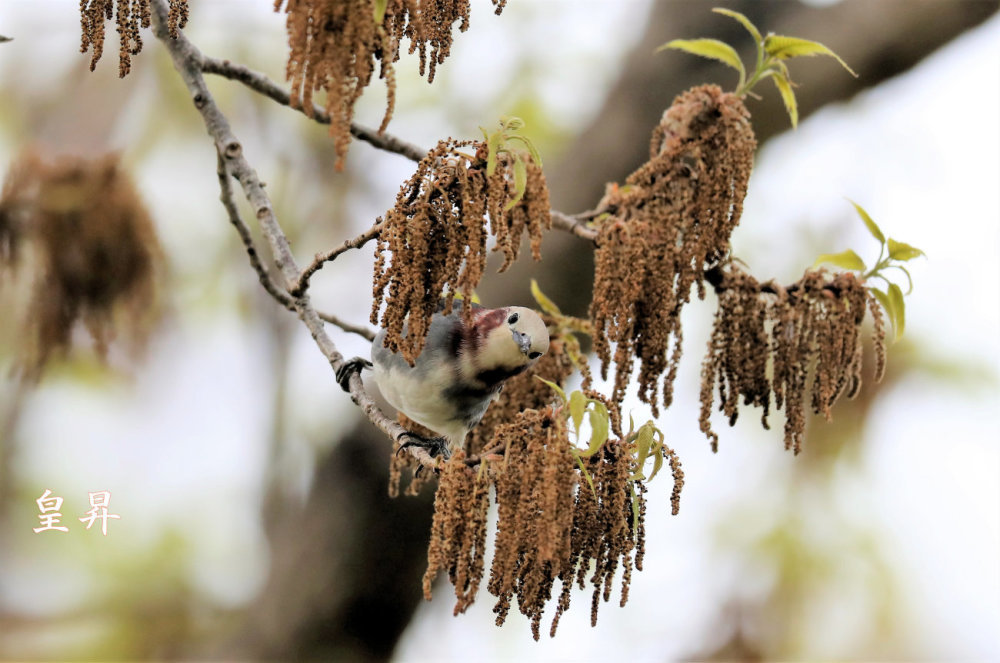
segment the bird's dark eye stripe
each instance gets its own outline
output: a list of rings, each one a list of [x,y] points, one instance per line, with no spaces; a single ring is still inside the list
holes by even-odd
[[[518,321],[519,317],[520,316],[516,313],[512,313],[508,319],[508,323],[510,324],[514,324]]]
[[[529,358],[531,359],[535,359],[539,358],[542,354],[541,352],[536,352],[529,353]]]

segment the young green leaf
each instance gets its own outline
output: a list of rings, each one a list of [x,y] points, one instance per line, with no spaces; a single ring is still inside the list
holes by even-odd
[[[386,13],[388,0],[375,0],[373,10],[374,20],[377,25],[381,25],[384,19],[385,13]]]
[[[831,264],[846,269],[856,271],[864,271],[866,267],[865,263],[855,251],[848,249],[844,251],[836,254],[824,254],[818,257],[813,266],[817,266],[824,263]]]
[[[793,128],[797,126],[798,115],[797,106],[797,102],[789,80],[784,74],[775,73],[771,76],[779,91],[787,111],[790,117]]]
[[[889,257],[896,260],[905,262],[917,257],[925,255],[923,251],[903,242],[899,242],[889,237],[888,241]]]
[[[854,207],[858,215],[862,219],[870,233],[875,239],[884,244],[886,240],[884,235],[880,228],[872,219],[865,209],[851,199],[847,199]]]
[[[533,162],[540,167],[542,166],[542,161],[539,153],[532,142],[528,137],[519,135],[508,136],[508,141],[512,141],[516,140],[521,142],[528,151]]]
[[[501,116],[501,125],[504,130],[516,131],[524,127],[524,122],[520,117],[514,116]]]
[[[799,56],[805,56],[826,55],[834,58],[854,77],[858,76],[837,54],[821,43],[794,37],[770,34],[764,40],[764,50],[770,55],[779,59],[786,59]]]
[[[582,461],[580,453],[575,449],[571,451],[577,463],[593,494],[595,501],[597,500],[596,490],[590,475]]]
[[[888,289],[888,297],[894,308],[895,314],[894,325],[896,339],[902,337],[905,327],[905,304],[902,292],[899,286],[894,283],[890,283]]]
[[[589,456],[596,452],[604,443],[608,439],[609,425],[609,416],[606,407],[603,403],[598,402],[594,402],[594,409],[590,411],[589,418],[592,430],[592,435],[587,455]]]
[[[567,397],[565,391],[557,384],[541,377],[536,375],[535,378],[539,380],[554,390],[560,397],[562,402],[565,403],[567,402]]]
[[[530,283],[530,290],[536,302],[542,310],[544,312],[550,315],[557,316],[562,314],[557,305],[541,291],[536,280],[532,279]]]
[[[645,479],[643,472],[643,467],[648,457],[653,445],[653,430],[651,425],[647,424],[640,428],[636,441],[637,450],[636,463],[636,469],[634,473],[631,477],[633,479]]]
[[[523,197],[527,186],[527,172],[525,164],[521,156],[514,157],[513,169],[515,192],[515,196],[510,200],[504,208],[504,211],[508,211],[518,204]]]
[[[569,408],[575,431],[579,434],[580,428],[583,418],[586,405],[586,399],[581,391],[578,390],[571,393],[569,399]]]
[[[717,39],[704,38],[691,40],[676,39],[666,43],[657,48],[656,52],[668,49],[674,49],[683,51],[703,57],[719,61],[737,70],[740,74],[741,83],[745,76],[745,69],[736,51],[729,45]]]
[[[886,292],[878,288],[872,287],[868,289],[876,298],[882,306],[888,316],[889,320],[893,327],[895,335],[899,335],[895,333],[896,325],[896,316],[894,304]]]
[[[759,50],[763,40],[761,34],[755,26],[746,16],[739,12],[723,8],[712,8],[713,12],[730,17],[741,23],[750,34]]]
[[[647,481],[652,481],[653,479],[660,470],[664,462],[663,445],[659,443],[655,445],[654,452],[654,463],[653,468]]]
[[[908,283],[908,290],[903,294],[908,295],[912,292],[913,286],[913,282],[912,277],[907,269],[903,265],[899,264],[891,264],[886,267],[889,268],[894,268],[899,270],[903,272],[907,279]]]

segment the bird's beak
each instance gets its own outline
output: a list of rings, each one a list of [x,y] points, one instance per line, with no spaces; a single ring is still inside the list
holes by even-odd
[[[520,332],[514,331],[513,334],[514,339],[522,353],[528,355],[531,345],[531,339],[529,335]]]

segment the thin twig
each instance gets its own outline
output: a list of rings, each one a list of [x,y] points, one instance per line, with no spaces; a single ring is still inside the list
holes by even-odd
[[[154,33],[171,55],[174,65],[189,91],[221,158],[224,171],[239,181],[246,197],[254,211],[286,288],[297,279],[300,271],[292,254],[288,240],[276,218],[270,201],[256,173],[244,157],[241,145],[233,133],[227,119],[220,111],[206,85],[198,64],[204,60],[197,48],[180,32],[172,39],[166,26],[168,10],[165,0],[153,0]],[[320,318],[305,294],[292,298],[295,311],[309,330],[320,350],[335,372],[342,367],[345,360],[327,334]],[[399,424],[382,413],[365,389],[359,373],[351,374],[348,384],[352,401],[362,408],[369,420],[395,440],[406,431]],[[423,466],[435,467],[437,462],[425,449],[413,446],[407,449]]]
[[[230,178],[226,171],[220,154],[218,161],[217,171],[220,189],[220,199],[247,252],[250,262],[266,292],[287,309],[295,312],[294,297],[277,286],[268,270],[261,261],[249,228],[240,216],[234,199]],[[372,330],[342,320],[328,313],[317,312],[321,319],[340,328],[346,332],[356,334],[370,341],[374,340],[375,334]]]
[[[598,234],[596,230],[589,228],[576,217],[568,215],[555,209],[551,210],[552,227],[556,229],[567,231],[579,237],[592,242],[596,240]]]
[[[233,198],[233,192],[229,176],[225,168],[221,155],[218,155],[217,164],[217,173],[220,189],[220,200],[228,215],[230,222],[235,228],[247,252],[251,265],[257,274],[260,282],[264,288],[271,296],[290,310],[294,310],[294,304],[291,297],[277,286],[267,269],[261,261],[255,245],[249,228],[242,219]]]
[[[289,92],[263,74],[252,70],[246,66],[233,63],[231,61],[199,55],[199,68],[205,73],[214,74],[237,81],[283,105],[294,108],[321,124],[330,124],[329,114],[317,104],[313,104],[310,115],[308,110],[292,105]],[[380,133],[352,122],[351,127],[351,134],[360,140],[367,142],[377,148],[401,155],[417,163],[426,155],[426,151],[408,142],[386,133]]]
[[[298,278],[289,291],[292,296],[299,296],[306,291],[311,276],[325,264],[332,261],[341,254],[352,249],[359,249],[379,234],[383,228],[384,222],[380,220],[368,230],[355,238],[347,240],[340,246],[323,253],[317,253],[312,263],[304,270],[300,274]]]

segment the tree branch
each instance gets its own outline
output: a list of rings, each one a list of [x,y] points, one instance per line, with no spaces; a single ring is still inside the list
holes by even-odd
[[[325,264],[332,261],[342,253],[352,249],[359,249],[379,234],[383,228],[384,222],[380,219],[375,225],[354,239],[347,240],[340,246],[323,253],[317,253],[312,263],[301,273],[296,281],[288,291],[293,297],[302,295],[308,287],[310,277]]]
[[[283,105],[291,107],[289,92],[262,73],[254,71],[243,65],[235,64],[228,60],[213,58],[199,54],[198,65],[202,72],[221,76],[241,83]],[[353,136],[370,144],[379,149],[398,154],[418,163],[428,152],[413,144],[387,133],[380,133],[352,122],[351,131]],[[553,227],[569,232],[585,240],[594,241],[597,235],[596,231],[586,227],[581,221],[584,215],[571,215],[552,209]],[[313,104],[311,114],[302,108],[295,108],[311,119],[323,124],[329,124],[330,120],[328,113],[318,104]],[[304,284],[312,273],[321,266],[313,264],[306,271],[308,272],[302,284],[298,283],[292,288],[292,294],[300,294],[304,289]],[[325,262],[331,260],[342,251],[334,250],[330,258],[320,261]]]
[[[198,53],[199,61],[198,65],[202,72],[219,75],[239,82],[283,105],[291,107],[322,124],[330,124],[329,114],[317,104],[313,104],[311,111],[291,104],[290,93],[262,73],[254,71],[243,65],[235,64],[230,61],[206,56]],[[355,138],[369,143],[376,148],[401,155],[417,163],[426,155],[426,151],[410,143],[386,133],[380,133],[352,122],[351,133]]]
[[[220,188],[220,199],[226,211],[230,221],[237,231],[246,250],[251,264],[265,290],[278,302],[291,312],[295,310],[294,297],[277,286],[272,277],[260,259],[249,228],[239,214],[233,195],[232,187],[222,159],[219,154],[217,171]],[[374,340],[375,334],[372,330],[342,320],[332,314],[317,312],[321,320],[337,326],[346,332],[356,334],[370,341]]]
[[[552,227],[561,230],[569,232],[581,238],[592,242],[596,241],[597,235],[597,231],[586,226],[580,219],[580,215],[574,216],[566,214],[557,210],[551,210]]]
[[[301,273],[292,253],[288,240],[278,222],[269,199],[255,171],[243,155],[242,146],[233,133],[227,119],[220,111],[206,85],[199,66],[204,60],[199,50],[179,31],[177,38],[171,38],[167,26],[168,9],[165,0],[152,0],[154,34],[164,45],[170,54],[175,68],[183,80],[215,144],[224,173],[239,180],[245,196],[253,208],[262,232],[269,246],[282,279],[285,290],[299,279]],[[346,362],[326,332],[319,316],[311,304],[307,295],[291,296],[294,311],[309,330],[317,345],[336,373]],[[358,372],[350,376],[348,387],[353,402],[362,408],[369,420],[394,440],[406,432],[399,424],[385,415],[366,391]],[[418,447],[408,447],[408,451],[423,465],[433,467],[438,463],[423,449]],[[228,181],[224,174],[221,180]]]

